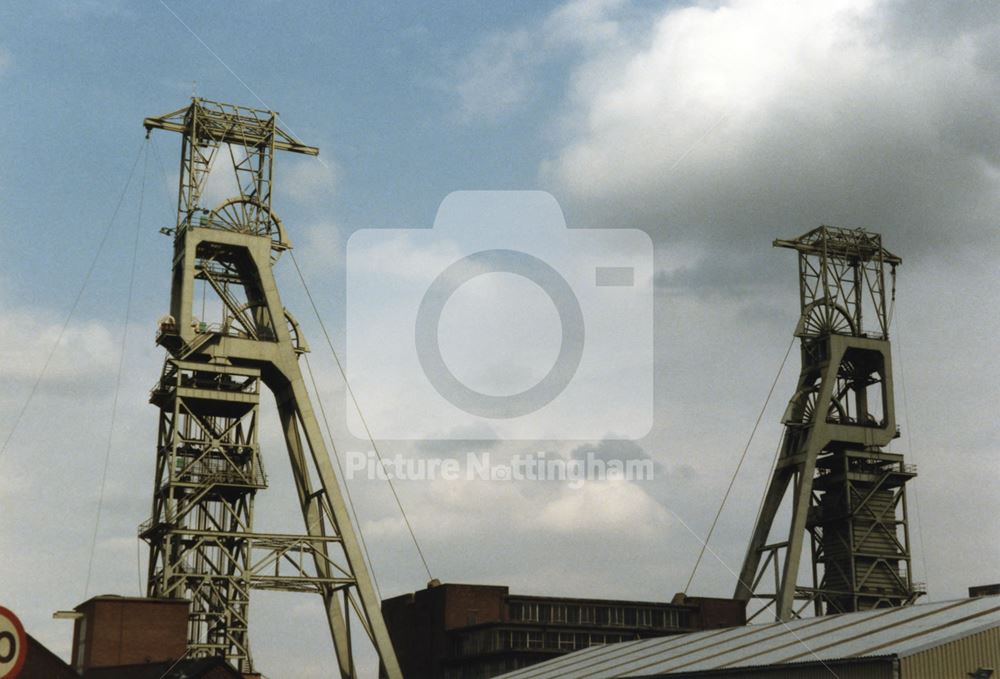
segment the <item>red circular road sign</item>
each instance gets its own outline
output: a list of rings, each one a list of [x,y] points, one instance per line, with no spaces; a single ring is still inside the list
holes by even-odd
[[[8,609],[0,606],[0,679],[12,679],[18,675],[25,663],[28,647],[26,634],[20,620]]]

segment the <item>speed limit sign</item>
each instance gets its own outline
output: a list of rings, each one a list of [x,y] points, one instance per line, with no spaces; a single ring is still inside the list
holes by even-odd
[[[9,610],[0,605],[0,679],[12,679],[18,675],[24,664],[27,653],[27,638],[23,626],[16,616]]]

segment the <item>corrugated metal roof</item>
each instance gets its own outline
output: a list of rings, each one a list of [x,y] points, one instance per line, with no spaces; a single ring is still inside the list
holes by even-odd
[[[793,620],[787,623],[760,624],[621,643],[589,648],[501,676],[505,679],[548,679],[571,676],[577,679],[609,679],[793,663],[825,662],[852,658],[893,656],[902,658],[988,628],[1000,626],[1000,595]]]

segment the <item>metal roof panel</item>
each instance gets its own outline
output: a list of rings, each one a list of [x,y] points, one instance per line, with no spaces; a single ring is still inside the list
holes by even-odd
[[[1000,596],[988,596],[826,616],[692,633],[606,645],[577,651],[543,663],[502,675],[502,679],[552,679],[569,676],[579,679],[606,679],[649,676],[733,668],[834,661],[853,658],[906,657],[986,629],[1000,626]]]

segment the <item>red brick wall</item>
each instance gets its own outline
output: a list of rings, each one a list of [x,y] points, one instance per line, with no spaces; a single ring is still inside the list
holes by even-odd
[[[166,661],[181,657],[186,652],[188,603],[184,601],[99,597],[86,602],[76,609],[85,615],[83,620],[78,620],[74,631],[73,666],[87,668]],[[85,631],[82,664],[77,656],[81,627]]]
[[[505,617],[505,599],[508,592],[508,587],[492,586],[475,586],[446,584],[434,589],[444,590],[444,629],[449,630],[490,622],[502,622]]]
[[[448,630],[489,622],[501,622],[506,618],[505,599],[508,592],[508,587],[450,584],[444,584],[382,601],[382,610],[395,651],[405,676],[420,677],[437,676],[440,672],[438,661],[447,654]],[[470,616],[475,616],[476,622],[470,622]]]
[[[696,610],[691,612],[690,624],[694,629],[705,630],[746,625],[745,603],[731,599],[704,597],[688,597],[684,599],[684,604],[697,606]]]

